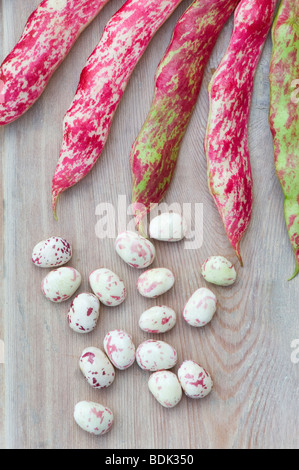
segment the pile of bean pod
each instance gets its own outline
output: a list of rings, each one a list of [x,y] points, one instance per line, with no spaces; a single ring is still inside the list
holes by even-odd
[[[120,329],[115,329],[106,333],[103,342],[103,350],[93,346],[88,347],[83,350],[79,359],[79,367],[90,386],[96,389],[102,389],[111,385],[115,378],[115,369],[124,370],[132,366],[135,361],[141,369],[151,372],[148,382],[148,388],[159,403],[166,408],[172,408],[179,403],[184,392],[186,396],[194,399],[206,397],[214,387],[211,376],[203,367],[193,360],[185,360],[180,364],[177,374],[170,371],[178,362],[177,350],[165,341],[150,339],[143,342],[136,348],[130,334]],[[116,273],[107,268],[99,268],[89,274],[89,284],[92,292],[84,292],[77,295],[72,301],[67,315],[68,325],[76,333],[88,333],[95,329],[99,315],[101,303],[108,307],[115,307],[124,302],[127,296],[127,290],[125,284]],[[60,237],[52,237],[38,243],[33,249],[32,260],[35,265],[42,268],[54,268],[41,280],[42,291],[46,298],[55,303],[64,302],[73,296],[81,284],[81,275],[75,268],[63,266],[72,259],[72,248],[69,242]],[[173,273],[166,267],[149,268],[156,256],[155,247],[150,240],[132,231],[126,231],[118,235],[115,242],[115,252],[130,266],[137,269],[148,268],[137,278],[137,290],[143,297],[156,298],[173,288],[175,280]],[[74,407],[74,419],[81,428],[92,434],[101,435],[109,431],[113,423],[113,411],[101,404],[88,401],[80,401]],[[209,288],[199,287],[187,302],[182,313],[184,319],[191,327],[202,327],[211,321],[216,311],[217,301],[215,294]],[[183,239],[186,234],[187,225],[181,214],[165,213],[153,219],[149,228],[151,238],[163,241],[174,242]],[[151,334],[167,332],[175,326],[177,318],[174,310],[164,304],[150,308],[143,312],[139,319],[139,327],[144,331]],[[232,264],[222,256],[211,256],[202,264],[201,273],[206,282],[227,287],[236,281],[236,272]]]
[[[250,223],[253,207],[253,179],[248,141],[249,135],[249,119],[256,71],[268,34],[271,29],[273,47],[269,71],[270,98],[269,125],[273,138],[275,169],[285,198],[284,211],[286,225],[296,262],[292,280],[299,272],[299,181],[297,81],[298,72],[298,0],[281,0],[274,20],[277,0],[193,0],[175,24],[170,42],[156,69],[152,104],[131,148],[129,161],[132,175],[132,204],[136,226],[142,235],[142,221],[153,207],[162,201],[172,181],[181,145],[201,90],[203,77],[218,38],[229,18],[233,13],[233,29],[227,49],[211,78],[208,86],[209,110],[204,143],[207,165],[207,182],[229,241],[243,266],[240,245]],[[52,206],[55,219],[58,198],[65,191],[83,179],[92,169],[103,152],[115,113],[134,70],[153,37],[183,0],[126,0],[107,22],[100,40],[82,69],[75,95],[63,119],[63,140],[52,182]],[[18,119],[38,100],[53,74],[66,57],[82,32],[100,13],[109,0],[43,0],[29,17],[19,41],[0,65],[0,126],[4,126]]]

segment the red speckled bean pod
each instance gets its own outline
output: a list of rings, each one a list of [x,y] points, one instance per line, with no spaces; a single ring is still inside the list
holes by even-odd
[[[210,110],[205,142],[205,147],[208,163],[208,178],[210,190],[222,219],[228,237],[241,263],[240,246],[241,239],[249,225],[252,209],[252,178],[249,155],[248,142],[248,124],[255,72],[274,14],[276,0],[242,0],[235,12],[233,33],[227,50],[209,85]]]
[[[133,70],[147,47],[154,34],[183,0],[127,0],[123,6],[112,18],[106,26],[102,37],[98,45],[88,60],[86,65],[82,72],[76,94],[64,120],[64,138],[52,185],[52,205],[55,214],[57,199],[61,193],[81,180],[93,167],[100,155],[106,142],[113,117]]]
[[[270,87],[270,111],[269,116],[270,128],[273,136],[275,169],[285,198],[284,205],[284,212],[286,224],[295,259],[295,269],[291,279],[299,274],[299,148],[298,144],[299,132],[299,111],[298,92],[295,88],[299,81],[299,0],[282,0],[272,30],[272,39],[273,47],[269,73]]]
[[[175,27],[172,39],[165,54],[158,67],[155,78],[155,95],[149,113],[143,126],[133,145],[130,156],[133,178],[133,190],[132,199],[136,224],[142,233],[141,221],[148,212],[157,204],[161,202],[171,182],[175,169],[180,146],[199,94],[205,68],[220,32],[240,0],[195,0],[182,16]]]
[[[15,120],[25,113],[36,101],[41,95],[54,72],[64,59],[82,31],[87,27],[109,0],[44,0],[32,14],[28,20],[23,33],[17,44],[1,65],[0,72],[1,98],[0,103],[0,125],[5,125]]]

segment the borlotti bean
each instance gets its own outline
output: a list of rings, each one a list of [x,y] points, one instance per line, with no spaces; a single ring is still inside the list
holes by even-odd
[[[185,394],[191,398],[202,398],[209,394],[213,387],[213,382],[209,373],[201,366],[193,360],[185,360],[181,365],[178,370],[178,377]]]
[[[150,371],[156,371],[166,369],[170,369],[176,365],[177,361],[177,353],[175,349],[169,344],[163,341],[150,339],[141,343],[138,347],[136,351],[136,361],[140,368]]]
[[[232,32],[228,46],[216,70],[213,74],[208,86],[209,106],[209,112],[204,143],[207,165],[208,186],[222,221],[229,240],[241,264],[243,264],[240,249],[240,243],[249,226],[253,207],[253,179],[250,159],[249,138],[250,114],[256,73],[259,62],[272,22],[277,0],[241,0],[235,10]],[[285,72],[280,62],[279,67],[279,75],[284,76]],[[284,106],[282,114],[286,115],[288,111]],[[280,86],[285,89],[285,85],[282,78]],[[265,179],[269,176],[265,171],[263,175]],[[286,29],[283,34],[288,34]],[[291,124],[288,120],[287,127]]]
[[[228,286],[233,284],[236,280],[236,272],[234,267],[231,262],[222,256],[211,256],[204,262],[201,268],[202,275],[206,281],[217,285],[224,286]]]
[[[32,252],[32,262],[37,266],[43,268],[59,267],[67,263],[71,259],[72,255],[72,248],[69,242],[61,237],[53,236],[36,244]]]
[[[76,332],[81,333],[88,333],[92,331],[96,326],[99,317],[100,307],[100,303],[98,298],[94,295],[90,293],[81,293],[76,296],[72,302],[68,312],[67,318],[70,328]]]
[[[187,224],[185,219],[178,213],[168,212],[170,213],[163,213],[159,215],[152,219],[149,226],[149,234],[151,238],[161,241],[174,242],[182,240],[185,236],[187,232]]]
[[[211,321],[216,311],[217,301],[216,297],[212,291],[203,287],[196,290],[190,298],[186,304],[183,311],[183,317],[188,324],[195,327],[201,327],[205,325]]]
[[[5,86],[5,100],[0,100],[0,126],[10,123],[22,116],[36,101],[41,96],[53,74],[64,60],[82,32],[93,20],[109,0],[78,0],[74,1],[64,0],[43,0],[41,1],[31,2],[35,5],[39,4],[35,10],[30,14],[19,40],[0,66],[0,73],[1,81]],[[29,11],[32,8],[28,4]]]
[[[182,388],[179,381],[177,376],[172,372],[166,370],[163,370],[152,373],[148,381],[148,386],[150,391],[159,403],[163,406],[167,408],[172,408],[177,405],[180,401],[182,397]]]
[[[174,275],[169,269],[165,268],[154,268],[148,270],[141,274],[137,281],[137,288],[140,294],[145,297],[151,298],[155,298],[165,293],[173,287],[175,280]]]
[[[91,288],[95,295],[99,298],[100,302],[107,306],[116,306],[121,304],[126,298],[127,293],[124,283],[117,274],[106,268],[101,268],[92,272],[89,277],[89,283]]]
[[[79,272],[74,268],[70,267],[61,267],[51,271],[47,275],[42,281],[41,287],[44,294],[50,301],[58,303],[68,300],[76,291],[79,287],[81,283],[81,276]]]
[[[119,329],[117,329],[108,332],[105,336],[104,341],[104,349],[108,357],[112,363],[117,369],[124,370],[130,367],[134,363],[135,359],[135,347],[133,343],[131,335],[124,331]]]
[[[288,234],[295,258],[295,271],[289,280],[293,279],[299,274],[299,169],[298,146],[298,127],[299,117],[298,94],[299,75],[298,64],[298,44],[299,40],[298,21],[298,2],[293,0],[285,0],[281,2],[271,29],[272,43],[272,51],[269,70],[270,98],[269,121],[271,133],[273,137],[274,155],[274,163],[277,177],[284,195],[284,215]]]
[[[113,412],[109,408],[97,403],[89,401],[80,401],[75,405],[74,412],[74,419],[77,424],[84,430],[92,434],[98,435],[102,435],[106,433],[110,430],[114,420]]]
[[[134,232],[130,231],[126,231],[119,234],[115,242],[115,249],[117,253],[126,263],[132,267],[140,269],[145,268],[152,264],[156,256],[155,246],[148,240],[142,236]]]
[[[97,46],[90,55],[81,74],[76,93],[63,121],[63,142],[52,185],[52,203],[55,210],[58,197],[66,190],[84,178],[91,170],[102,153],[110,131],[114,115],[135,67],[145,52],[153,36],[183,0],[127,0],[106,24],[101,38]],[[75,22],[79,21],[70,14],[69,22]],[[67,3],[77,4],[78,0]]]
[[[81,356],[79,360],[79,366],[81,371],[85,377],[87,381],[93,388],[100,389],[105,388],[111,385],[115,378],[115,372],[113,366],[104,352],[98,348],[94,347],[86,347],[82,352]]]
[[[147,115],[138,135],[133,144],[130,154],[130,164],[132,172],[132,206],[136,225],[139,229],[148,213],[163,200],[172,182],[183,139],[195,107],[202,84],[207,65],[221,30],[240,0],[194,0],[184,12],[175,25],[170,42],[155,72],[152,102]]]
[[[150,333],[164,333],[168,331],[174,327],[176,323],[176,314],[174,310],[169,307],[165,306],[153,306],[142,313],[139,319],[139,327],[144,331]]]

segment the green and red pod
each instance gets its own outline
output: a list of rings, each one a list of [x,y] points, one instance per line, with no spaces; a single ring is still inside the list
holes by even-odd
[[[271,60],[269,77],[270,81],[270,113],[269,117],[270,127],[273,136],[274,150],[274,157],[276,172],[282,188],[285,199],[284,206],[284,211],[287,229],[295,257],[296,264],[294,273],[291,279],[299,273],[299,144],[299,101],[295,87],[299,82],[299,0],[282,0],[272,28],[272,36],[273,48]]]
[[[162,200],[171,182],[175,169],[181,143],[197,100],[201,86],[204,71],[219,34],[225,23],[237,5],[240,0],[195,0],[180,18],[174,30],[172,39],[157,69],[155,77],[155,91],[152,104],[144,124],[131,149],[130,160],[132,170],[133,182],[132,199],[136,225],[142,232],[141,221],[150,210]]]
[[[240,252],[240,242],[249,225],[252,211],[252,189],[253,185],[248,144],[248,125],[255,73],[264,44],[271,26],[274,15],[276,0],[242,0],[235,11],[234,22],[234,27],[228,48],[209,85],[209,95],[210,107],[208,123],[205,141],[205,148],[207,159],[209,188],[221,217],[230,242],[242,264]]]

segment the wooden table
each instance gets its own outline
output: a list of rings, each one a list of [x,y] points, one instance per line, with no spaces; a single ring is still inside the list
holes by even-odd
[[[184,1],[156,35],[136,68],[117,111],[104,152],[91,173],[81,182],[61,196],[58,207],[58,221],[54,220],[50,206],[51,184],[62,140],[62,119],[74,95],[82,68],[101,36],[104,26],[111,16],[124,2],[120,0],[111,0],[99,16],[81,36],[37,103],[18,121],[0,130],[1,160],[2,273],[0,338],[5,347],[5,364],[1,364],[0,439],[2,448],[53,449],[185,449],[298,448],[299,356],[291,343],[299,337],[299,276],[291,282],[286,281],[293,271],[294,261],[283,217],[283,196],[274,171],[272,141],[268,123],[269,85],[268,74],[272,40],[268,37],[256,75],[249,130],[251,159],[254,182],[254,204],[251,224],[241,246],[245,266],[240,267],[230,246],[207,186],[206,163],[203,146],[208,110],[207,85],[227,47],[232,29],[231,19],[222,31],[206,71],[200,96],[182,145],[176,173],[165,203],[191,204],[194,223],[195,203],[203,205],[203,234],[202,247],[187,250],[183,242],[175,244],[156,243],[157,258],[153,265],[169,267],[175,273],[176,283],[171,291],[155,301],[143,298],[137,293],[135,285],[139,272],[127,266],[114,252],[114,238],[99,239],[100,204],[107,201],[117,210],[123,199],[130,206],[131,182],[129,155],[131,146],[143,123],[152,100],[155,70],[169,42],[174,25],[191,1]],[[138,318],[146,308],[161,302],[177,310],[178,322],[174,329],[164,335],[157,336],[176,347],[180,361],[189,358],[196,360],[209,370],[214,380],[214,391],[201,401],[184,398],[174,409],[164,409],[147,390],[148,375],[135,364],[126,371],[119,371],[112,386],[102,391],[91,389],[79,370],[78,359],[83,349],[91,345],[100,347],[107,330],[122,328],[132,334],[136,346],[150,336],[139,329]],[[41,294],[40,283],[46,272],[32,265],[31,254],[34,244],[52,235],[63,236],[73,243],[74,255],[70,264],[81,272],[83,279],[79,292],[89,291],[88,274],[95,268],[106,266],[119,274],[128,284],[128,299],[118,308],[102,307],[97,329],[87,335],[76,334],[67,325],[66,316],[70,301],[55,306]],[[218,297],[218,311],[210,325],[200,329],[189,327],[182,318],[182,310],[186,301],[198,287],[207,285],[200,274],[200,266],[207,256],[221,253],[236,265],[238,277],[234,286],[227,288],[210,287]],[[0,7],[0,52],[2,61],[19,39],[25,22],[40,0],[2,0]],[[99,439],[81,430],[73,420],[73,406],[80,400],[94,400],[109,406],[115,413],[115,423],[111,431]],[[124,221],[132,226],[132,216],[128,213]],[[115,236],[120,228],[115,224]]]

